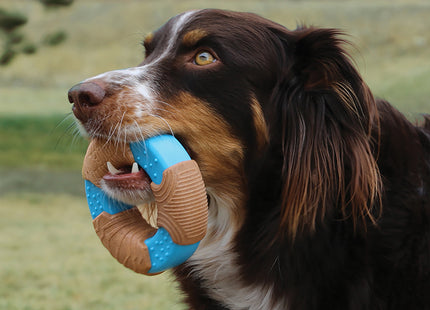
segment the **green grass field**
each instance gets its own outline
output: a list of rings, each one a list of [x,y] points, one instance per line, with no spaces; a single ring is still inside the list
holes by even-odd
[[[26,310],[41,309],[105,309],[184,309],[180,302],[181,296],[168,273],[154,277],[137,275],[116,262],[103,247],[94,232],[84,197],[80,170],[87,142],[76,133],[66,95],[69,87],[87,77],[109,70],[136,65],[142,60],[143,52],[140,43],[146,33],[157,28],[172,16],[188,9],[214,7],[254,12],[292,28],[298,23],[313,24],[317,26],[341,28],[350,35],[349,39],[355,46],[351,51],[363,76],[377,96],[386,98],[413,120],[420,113],[430,113],[430,3],[426,0],[398,0],[390,1],[368,0],[345,1],[337,0],[311,1],[305,0],[227,1],[159,1],[115,0],[95,1],[76,0],[70,8],[57,11],[45,11],[37,1],[1,0],[0,7],[19,10],[29,15],[29,26],[22,30],[38,42],[49,29],[66,29],[69,38],[63,45],[53,48],[42,47],[35,56],[18,56],[10,66],[0,68],[0,309]]]
[[[11,310],[19,309],[62,310],[101,309],[182,309],[176,287],[167,273],[156,277],[145,277],[132,272],[116,262],[101,244],[93,230],[90,218],[82,198],[66,195],[42,195],[34,194],[5,195],[0,198],[0,279],[0,309]]]

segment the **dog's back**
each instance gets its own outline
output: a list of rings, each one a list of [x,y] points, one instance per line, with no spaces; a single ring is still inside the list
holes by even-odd
[[[377,226],[370,231],[367,240],[371,249],[369,254],[374,275],[373,281],[376,287],[372,288],[376,301],[376,305],[380,304],[380,309],[430,309],[430,137],[429,116],[424,116],[426,122],[422,126],[415,126],[386,102],[380,100],[378,104],[380,116],[379,132],[378,165],[382,178],[383,185],[382,200],[383,209]]]

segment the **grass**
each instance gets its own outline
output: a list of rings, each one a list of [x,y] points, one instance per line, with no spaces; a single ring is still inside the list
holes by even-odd
[[[0,285],[0,309],[49,309],[183,309],[180,300],[180,295],[171,281],[169,273],[155,277],[146,277],[133,273],[116,262],[101,244],[93,230],[83,191],[83,184],[80,171],[87,142],[81,138],[73,136],[70,128],[72,120],[61,115],[38,115],[13,115],[0,117],[0,246],[0,277],[3,281]]]
[[[17,310],[41,309],[45,310],[100,309],[139,309],[176,310],[183,309],[180,303],[180,296],[168,273],[155,277],[145,277],[134,273],[116,262],[101,244],[93,230],[89,213],[82,198],[75,198],[65,195],[51,195],[28,194],[19,196],[7,195],[0,197],[0,279],[0,309]]]
[[[25,85],[26,86],[16,86],[12,85],[7,87],[0,87],[0,117],[13,117],[26,115],[34,117],[61,116],[70,113],[71,107],[67,100],[67,87],[37,87]]]
[[[80,171],[67,170],[65,171],[34,167],[21,167],[17,168],[5,167],[0,167],[0,197],[12,193],[19,195],[24,195],[27,193],[52,194],[67,194],[78,197],[84,197],[84,190],[82,177]]]
[[[68,88],[87,77],[109,70],[137,65],[143,58],[143,49],[139,45],[145,34],[157,28],[174,15],[190,9],[213,7],[254,12],[276,21],[292,29],[301,23],[340,28],[350,35],[348,39],[356,46],[352,53],[364,78],[376,96],[386,98],[412,119],[416,113],[430,112],[430,59],[430,3],[426,0],[357,0],[291,1],[277,0],[257,1],[226,0],[144,1],[134,0],[76,1],[70,8],[53,11],[44,10],[38,1],[1,0],[0,7],[18,10],[30,16],[29,23],[22,31],[36,42],[40,42],[44,35],[55,30],[65,30],[68,35],[67,42],[55,48],[43,47],[34,55],[17,57],[10,66],[0,67],[0,309],[92,309],[181,309],[180,296],[168,273],[153,278],[135,274],[117,263],[102,246],[93,230],[84,198],[80,171],[87,142],[75,136],[71,118],[67,116],[71,109],[66,97]]]
[[[37,167],[51,170],[60,169],[66,169],[73,170],[80,169],[87,145],[87,142],[79,136],[74,136],[74,124],[72,118],[57,115],[49,116],[41,116],[37,117],[28,115],[22,116],[0,117],[0,160],[1,166],[5,166],[9,168]]]

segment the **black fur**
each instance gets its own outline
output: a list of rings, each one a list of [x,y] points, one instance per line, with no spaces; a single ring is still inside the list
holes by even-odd
[[[300,28],[293,32],[254,16],[210,11],[203,11],[199,19],[194,20],[196,27],[205,27],[199,21],[204,18],[206,27],[214,34],[217,51],[225,62],[228,71],[212,72],[210,83],[215,89],[211,92],[200,84],[199,91],[190,90],[197,96],[210,102],[231,126],[244,143],[248,152],[245,161],[247,186],[246,219],[235,240],[234,250],[239,254],[238,265],[244,284],[265,284],[274,286],[273,303],[284,298],[288,301],[288,309],[418,309],[430,309],[430,168],[429,130],[413,125],[386,102],[375,101],[345,53],[337,31],[322,29]],[[285,183],[296,181],[284,179],[286,143],[299,143],[305,129],[310,131],[305,134],[326,135],[314,139],[333,139],[333,135],[340,135],[334,143],[343,143],[345,188],[354,176],[353,165],[360,165],[360,157],[352,160],[350,156],[365,156],[350,153],[348,137],[364,139],[379,169],[382,185],[370,208],[374,220],[364,217],[364,223],[344,205],[340,205],[339,192],[330,192],[325,211],[319,211],[313,229],[304,228],[292,241],[278,230],[287,229],[282,223],[282,191]],[[255,94],[263,109],[270,132],[270,141],[261,152],[255,153],[253,130],[247,111],[250,94]],[[179,267],[176,273],[193,309],[228,309],[209,299],[207,292],[189,277],[188,267]],[[349,85],[355,100],[351,109],[345,107],[333,89],[335,81]],[[348,187],[344,203],[348,204],[352,194]],[[318,145],[305,145],[315,152]],[[303,121],[306,128],[299,128],[299,121]],[[382,211],[378,208],[382,200]],[[331,174],[321,177],[331,178]]]

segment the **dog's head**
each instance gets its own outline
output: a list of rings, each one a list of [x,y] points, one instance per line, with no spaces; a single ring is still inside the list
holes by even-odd
[[[210,217],[217,219],[218,229],[240,227],[249,211],[258,214],[271,212],[279,217],[280,229],[293,237],[298,233],[310,231],[328,214],[363,219],[370,214],[369,208],[377,196],[379,180],[376,165],[372,155],[370,135],[376,112],[372,95],[349,60],[337,31],[328,29],[300,28],[290,31],[277,24],[252,14],[210,10],[202,10],[184,13],[173,18],[144,40],[146,55],[142,63],[137,67],[108,72],[86,80],[70,90],[69,96],[76,117],[89,136],[120,142],[136,141],[164,133],[171,133],[182,142],[193,159],[198,162],[210,197]],[[107,192],[118,196],[115,186],[107,183],[103,186]],[[137,193],[117,198],[130,201],[130,197],[148,197]],[[134,199],[133,203],[142,203],[141,199]],[[340,210],[333,206],[342,206]]]

